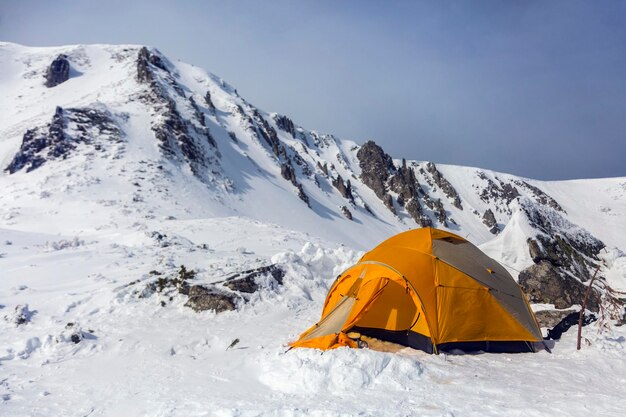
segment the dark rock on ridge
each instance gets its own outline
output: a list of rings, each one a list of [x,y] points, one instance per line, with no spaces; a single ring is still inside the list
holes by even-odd
[[[484,213],[482,219],[484,224],[488,227],[490,232],[495,235],[499,234],[500,232],[495,216],[492,210],[491,209],[487,209]]]
[[[344,216],[349,220],[353,220],[353,218],[352,214],[348,208],[347,206],[341,206],[341,210]]]
[[[340,174],[334,179],[332,181],[332,185],[339,191],[342,196],[352,202],[354,202],[354,197],[352,191],[350,180],[348,179],[345,184]]]
[[[38,168],[48,161],[56,159],[64,159],[80,144],[94,145],[97,150],[107,152],[106,147],[96,143],[101,141],[116,142],[121,142],[122,132],[113,120],[110,114],[92,108],[75,108],[65,109],[57,107],[51,122],[46,126],[30,129],[24,134],[21,146],[6,170],[11,174],[25,168],[27,173]],[[72,130],[67,128],[71,122]]]
[[[368,141],[357,151],[357,156],[361,170],[361,179],[365,185],[372,189],[379,198],[383,200],[386,194],[386,182],[389,177],[389,173],[395,170],[391,157],[384,152],[382,148],[372,141]]]
[[[436,167],[435,163],[428,162],[426,166],[426,170],[431,174],[434,182],[444,193],[452,202],[455,207],[461,210],[464,210],[459,196],[457,191],[452,185],[443,175]]]
[[[159,55],[151,52],[144,46],[139,50],[137,61],[137,80],[141,83],[147,84],[149,88],[146,94],[141,97],[143,101],[154,106],[162,117],[160,122],[153,124],[152,128],[159,143],[159,146],[165,155],[174,158],[180,157],[187,161],[192,171],[198,178],[203,179],[210,165],[217,162],[220,156],[216,142],[205,124],[204,117],[195,101],[190,97],[189,104],[201,126],[197,127],[185,120],[180,113],[173,98],[169,94],[166,87],[170,87],[180,96],[185,96],[181,86],[176,81]],[[210,154],[206,145],[213,150]],[[160,82],[157,74],[160,70]]]
[[[565,212],[558,202],[553,198],[541,190],[537,187],[532,185],[525,181],[516,180],[513,182],[521,188],[525,188],[532,193],[538,203],[548,206],[556,210],[564,213]]]
[[[70,71],[70,64],[68,59],[66,55],[60,54],[54,59],[48,68],[45,77],[45,86],[49,88],[54,87],[68,80]]]
[[[296,133],[294,124],[292,120],[286,116],[282,115],[275,115],[274,120],[278,128],[286,132],[290,133],[290,134],[295,140],[296,136]]]

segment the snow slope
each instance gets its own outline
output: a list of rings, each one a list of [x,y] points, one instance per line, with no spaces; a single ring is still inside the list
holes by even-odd
[[[395,215],[362,179],[361,145],[290,124],[279,115],[258,110],[219,77],[193,66],[171,60],[149,49],[152,84],[138,80],[139,45],[80,45],[38,49],[0,42],[0,292],[0,416],[89,416],[425,415],[440,416],[505,415],[621,415],[624,399],[626,329],[594,325],[584,328],[585,350],[576,353],[571,330],[548,354],[433,356],[407,349],[398,355],[341,349],[324,353],[308,350],[287,350],[285,345],[318,319],[325,294],[334,277],[359,258],[360,254],[394,233],[419,226],[391,190]],[[543,182],[475,168],[437,165],[437,170],[457,192],[462,208],[458,208],[425,162],[407,161],[422,189],[420,205],[433,224],[467,237],[515,273],[532,264],[526,240],[537,233],[507,190],[516,189],[519,197],[550,210],[552,198],[562,209],[558,215],[605,242],[603,275],[614,288],[626,290],[626,178]],[[185,306],[185,295],[145,292],[158,276],[172,276],[183,265],[196,271],[195,284],[219,283],[231,274],[270,264],[279,264],[286,272],[282,285],[269,284],[238,304],[238,311],[197,313]],[[28,130],[47,131],[54,122],[58,106],[73,148],[61,156],[48,156],[36,170],[5,171],[21,150]],[[42,84],[49,63],[60,54],[66,54],[71,65],[70,79],[51,89]],[[103,135],[102,124],[83,122],[85,108],[119,128],[119,135]],[[482,222],[484,212],[491,209],[501,231],[497,236]],[[334,184],[339,178],[350,181],[353,200],[346,198]],[[426,201],[439,201],[446,216],[445,225]],[[343,214],[342,206],[350,210],[352,221]],[[172,120],[183,121],[174,130]],[[396,158],[393,170],[403,164]]]

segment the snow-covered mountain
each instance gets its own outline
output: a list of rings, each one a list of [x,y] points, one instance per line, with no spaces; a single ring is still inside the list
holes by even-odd
[[[599,264],[601,278],[589,306],[608,321],[622,317],[618,290],[626,290],[626,177],[575,181],[539,181],[481,169],[393,158],[372,141],[359,144],[302,127],[285,115],[265,112],[245,100],[226,81],[197,67],[168,59],[155,49],[132,45],[86,45],[36,48],[0,42],[0,315],[6,318],[0,342],[0,369],[11,370],[11,376],[0,381],[5,406],[17,416],[32,397],[43,407],[33,414],[46,415],[46,410],[70,410],[71,397],[50,407],[46,389],[30,392],[22,384],[50,364],[75,374],[85,372],[91,362],[104,366],[118,359],[125,368],[145,353],[147,366],[162,361],[164,352],[151,352],[152,346],[169,351],[168,370],[153,373],[158,379],[179,371],[194,374],[190,357],[214,364],[219,371],[210,375],[220,411],[240,407],[254,415],[268,413],[276,404],[265,401],[256,410],[252,404],[268,390],[286,397],[290,414],[307,391],[292,387],[289,381],[302,372],[301,383],[328,396],[349,396],[349,384],[373,391],[381,380],[404,386],[424,372],[413,358],[388,358],[369,352],[362,365],[373,367],[370,373],[337,377],[328,393],[322,374],[360,360],[352,353],[339,353],[335,362],[322,361],[322,369],[309,366],[310,353],[295,353],[285,359],[275,357],[281,346],[316,319],[329,282],[364,251],[399,231],[422,226],[445,228],[468,238],[508,267],[540,309],[566,309],[579,304],[585,287]],[[193,271],[193,282],[218,288],[237,310],[216,316],[198,315],[184,306],[194,293],[171,276],[183,276],[180,264]],[[94,395],[66,391],[62,384],[73,384],[50,373],[37,379],[39,385],[83,395],[75,415],[96,410],[102,415],[114,414],[115,404],[93,405]],[[282,275],[273,277],[264,269],[252,278],[254,292],[222,282],[269,264],[280,265]],[[147,393],[149,415],[198,414],[175,400],[171,410]],[[121,368],[103,375],[104,382],[87,384],[92,390],[111,389],[111,401],[131,401],[113,387]],[[238,405],[235,391],[217,388],[222,384],[252,391],[252,400]],[[234,338],[255,351],[250,358],[242,352],[224,350]],[[598,345],[624,348],[624,335],[612,342],[603,334]],[[239,372],[224,363],[229,358],[247,371]],[[391,416],[411,409],[408,398]],[[302,414],[314,414],[315,404],[307,402]],[[141,378],[146,369],[129,372],[129,378]],[[364,408],[354,398],[350,414]],[[384,396],[372,399],[365,407],[385,401]],[[441,371],[433,361],[432,380]],[[77,359],[68,365],[57,365],[72,357]],[[190,379],[203,382],[200,372]],[[170,333],[157,337],[157,328]],[[183,354],[185,363],[171,358]],[[19,369],[18,360],[30,365]]]

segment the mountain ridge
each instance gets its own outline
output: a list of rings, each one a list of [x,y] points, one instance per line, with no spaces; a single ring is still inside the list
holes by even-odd
[[[1,64],[15,71],[0,79],[9,97],[0,104],[0,159],[5,179],[19,187],[12,179],[32,174],[54,160],[54,170],[78,177],[75,184],[58,173],[44,173],[40,180],[77,191],[76,196],[107,211],[121,205],[120,213],[134,213],[149,220],[160,218],[196,218],[231,215],[242,216],[278,224],[364,249],[394,233],[414,227],[443,227],[486,247],[492,257],[504,261],[505,256],[487,243],[505,230],[513,215],[512,204],[518,200],[557,212],[556,218],[573,218],[611,248],[626,247],[618,227],[604,227],[599,219],[612,215],[624,225],[626,177],[620,178],[545,182],[482,169],[393,158],[372,140],[361,145],[302,127],[283,114],[263,112],[240,96],[237,90],[217,76],[188,64],[172,61],[153,48],[137,45],[80,45],[44,48],[31,48],[5,43],[0,44]],[[581,211],[578,203],[591,185],[599,185],[613,194],[602,197],[599,207]],[[118,191],[118,200],[92,199],[95,187]],[[65,62],[65,74],[62,82],[44,82],[54,64],[61,68]],[[513,262],[519,268],[531,267],[527,256],[518,256],[527,263]],[[564,185],[574,197],[573,201],[559,189]],[[518,251],[531,251],[521,242]],[[49,200],[54,192],[44,190]],[[527,245],[535,236],[526,236]],[[584,255],[597,259],[597,253]]]

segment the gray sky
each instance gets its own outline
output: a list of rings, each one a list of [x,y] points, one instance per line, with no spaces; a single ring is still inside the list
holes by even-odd
[[[82,43],[137,43],[155,46],[171,58],[198,65],[228,80],[248,101],[265,110],[288,114],[297,124],[357,141],[375,140],[394,157],[482,167],[540,179],[561,179],[626,175],[626,1],[315,1],[70,1],[0,0],[0,40],[39,46]]]

